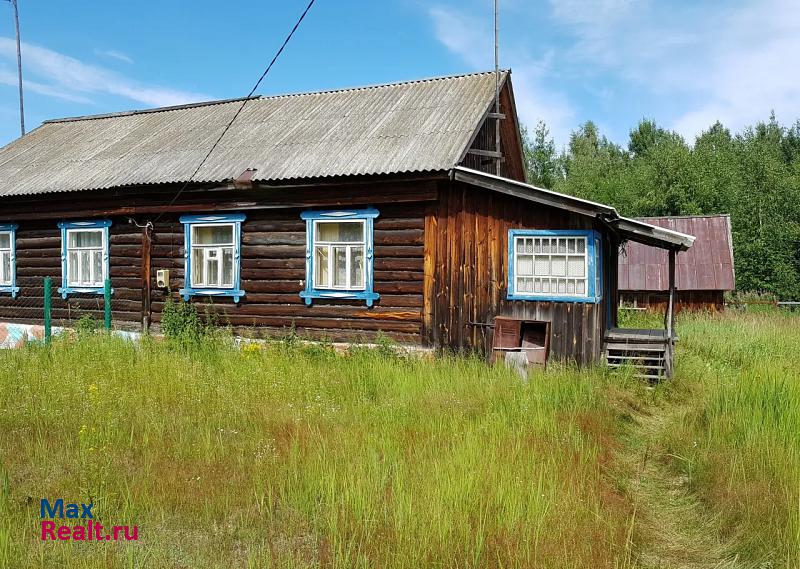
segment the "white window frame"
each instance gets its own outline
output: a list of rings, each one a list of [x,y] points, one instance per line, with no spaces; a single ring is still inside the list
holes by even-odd
[[[15,248],[14,246],[15,232],[8,230],[0,230],[0,236],[4,235],[8,235],[9,241],[9,246],[6,248],[0,246],[0,268],[2,268],[4,260],[4,257],[8,257],[9,270],[7,282],[1,279],[2,272],[0,270],[0,287],[7,288],[14,286],[14,275],[15,269],[14,265],[15,261]]]
[[[367,228],[365,219],[315,219],[313,223],[313,242],[314,269],[312,275],[312,281],[314,289],[323,290],[360,291],[366,290],[367,274],[366,258],[367,252]],[[325,224],[338,223],[360,223],[362,232],[362,238],[360,242],[331,241],[317,240],[319,223]],[[334,286],[333,281],[335,262],[333,251],[334,247],[346,247],[346,286]],[[329,282],[327,286],[317,282],[316,250],[321,246],[326,246],[328,250],[328,270]],[[361,285],[351,285],[351,268],[352,252],[353,248],[360,248],[362,252],[362,274]]]
[[[66,241],[65,245],[66,255],[65,265],[66,271],[66,283],[68,287],[75,288],[103,288],[105,281],[108,277],[105,259],[107,255],[108,248],[107,233],[104,228],[71,228],[66,230]],[[91,251],[89,272],[92,280],[88,283],[84,283],[70,280],[71,252]],[[70,247],[70,236],[76,233],[99,233],[101,237],[101,245],[98,247]],[[99,253],[101,257],[101,274],[99,280],[95,274],[94,254]],[[79,260],[78,274],[81,274]]]
[[[231,290],[235,288],[236,284],[237,259],[236,256],[237,249],[236,244],[236,223],[192,223],[190,227],[190,255],[192,255],[192,270],[189,276],[190,286],[195,289],[218,289]],[[207,252],[212,250],[216,252],[218,256],[217,261],[218,266],[217,271],[218,282],[223,283],[224,268],[223,266],[224,250],[230,248],[233,266],[231,272],[231,284],[209,284],[208,273],[208,257],[204,254],[203,272],[203,282],[199,283],[194,281],[194,253],[195,249],[202,249]],[[196,244],[194,230],[203,227],[228,227],[231,231],[231,237],[230,244],[219,245],[217,244]]]

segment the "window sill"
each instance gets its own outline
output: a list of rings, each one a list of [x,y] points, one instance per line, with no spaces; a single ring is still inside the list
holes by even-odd
[[[15,286],[0,286],[0,294],[10,294],[12,298],[16,298],[19,292],[20,288]]]
[[[245,291],[237,289],[230,289],[210,288],[206,289],[190,288],[184,288],[179,290],[179,293],[187,303],[192,296],[203,296],[226,297],[232,297],[235,303],[240,303],[241,298],[245,296]]]
[[[104,295],[104,287],[100,287],[62,287],[58,288],[58,292],[65,300],[69,295],[76,294],[91,294]],[[112,288],[110,292],[113,296],[114,289]]]
[[[558,302],[581,303],[587,303],[596,304],[600,302],[603,298],[587,297],[553,296],[543,295],[511,294],[508,294],[506,298],[509,300],[516,300],[546,302]]]
[[[299,294],[305,300],[305,304],[310,306],[314,299],[329,299],[352,300],[365,300],[367,306],[371,307],[375,301],[381,297],[378,293],[363,291],[348,291],[326,290],[314,290],[310,291],[304,291]]]

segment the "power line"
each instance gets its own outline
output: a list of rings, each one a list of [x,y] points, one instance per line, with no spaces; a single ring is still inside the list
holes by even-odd
[[[169,203],[167,208],[172,207],[186,189],[191,182],[214,151],[230,128],[241,113],[271,69],[284,50],[298,28],[314,4],[316,0],[310,0],[307,6],[262,74],[218,138],[214,143],[208,152],[189,178]],[[163,210],[156,218],[153,222],[158,222],[164,214]]]

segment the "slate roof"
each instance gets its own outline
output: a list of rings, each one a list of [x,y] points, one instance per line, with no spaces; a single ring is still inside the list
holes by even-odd
[[[687,251],[679,253],[676,258],[676,290],[734,290],[735,278],[730,217],[726,215],[711,215],[709,216],[659,217],[640,218],[639,220],[648,224],[695,236],[694,246]],[[619,291],[665,291],[669,290],[668,259],[666,251],[629,241],[619,257]]]
[[[480,73],[326,92],[255,98],[249,101],[221,143],[193,180],[199,182],[219,183],[238,178],[247,168],[257,169],[253,181],[272,181],[354,175],[446,171],[457,165],[492,104],[495,90],[494,73]],[[134,185],[186,182],[241,104],[241,99],[50,121],[0,150],[0,196],[27,195],[111,188]],[[503,71],[502,79],[505,83],[510,74]]]

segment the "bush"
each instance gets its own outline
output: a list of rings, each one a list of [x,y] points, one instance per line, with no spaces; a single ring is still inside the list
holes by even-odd
[[[192,304],[181,299],[176,302],[170,297],[168,297],[163,307],[161,326],[162,332],[167,339],[174,340],[184,343],[190,343],[199,341],[204,334],[204,327],[196,309]]]

